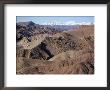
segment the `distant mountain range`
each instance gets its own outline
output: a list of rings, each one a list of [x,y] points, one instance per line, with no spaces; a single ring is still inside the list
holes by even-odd
[[[52,34],[52,35],[57,33],[60,32],[67,30],[72,30],[80,28],[79,27],[79,25],[40,25],[35,23],[31,21],[27,22],[20,22],[16,23],[16,31],[17,35],[16,33],[17,39],[18,42],[20,40],[24,37],[29,38],[34,35],[39,34]]]
[[[79,28],[79,25],[45,25],[35,24],[34,22],[30,21],[28,22],[19,22],[18,21],[17,26],[24,26],[25,27],[30,26],[28,27],[33,26],[39,29],[39,28],[44,29],[48,28],[47,29],[49,28],[61,30],[66,30],[75,29]]]

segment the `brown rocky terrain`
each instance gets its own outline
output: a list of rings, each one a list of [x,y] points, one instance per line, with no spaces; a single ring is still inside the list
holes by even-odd
[[[94,25],[82,25],[78,28],[80,29],[73,30],[69,30],[55,33],[53,35],[47,34],[40,34],[34,35],[31,37],[31,41],[28,40],[28,38],[24,37],[19,41],[17,43],[16,51],[17,49],[16,56],[17,60],[16,61],[16,73],[19,74],[94,74]]]

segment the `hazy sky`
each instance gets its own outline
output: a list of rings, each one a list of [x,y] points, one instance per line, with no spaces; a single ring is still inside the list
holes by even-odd
[[[53,24],[68,25],[83,24],[89,24],[94,23],[94,16],[17,16],[16,19],[17,22],[23,22],[32,21],[37,24],[43,24],[44,26],[44,24],[48,25]]]

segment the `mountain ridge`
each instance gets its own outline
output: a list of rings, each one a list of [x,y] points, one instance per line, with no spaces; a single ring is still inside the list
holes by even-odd
[[[42,33],[36,34],[31,36],[31,40],[29,42],[29,37],[25,37],[25,35],[21,40],[17,41],[17,63],[17,74],[94,74],[94,25],[82,25],[77,29],[69,30],[65,31],[57,32],[53,34],[47,33]]]

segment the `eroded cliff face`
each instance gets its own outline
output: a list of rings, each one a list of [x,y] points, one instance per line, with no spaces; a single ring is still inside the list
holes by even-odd
[[[93,74],[94,72],[94,26],[92,25],[88,26],[82,26],[77,30],[71,30],[67,31],[59,32],[53,35],[47,35],[43,34],[37,37],[38,36],[33,36],[31,40],[31,42],[27,40],[24,38],[20,41],[17,44],[17,74]]]

